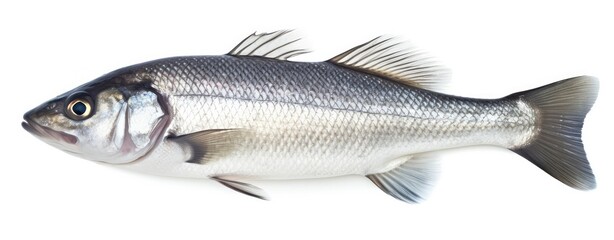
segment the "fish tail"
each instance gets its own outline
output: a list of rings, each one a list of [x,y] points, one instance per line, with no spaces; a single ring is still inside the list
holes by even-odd
[[[512,150],[527,159],[553,177],[571,187],[582,190],[590,190],[596,187],[595,178],[587,158],[581,138],[581,132],[585,117],[595,101],[598,94],[599,82],[596,78],[588,76],[580,76],[563,80],[534,89],[510,95],[508,98],[519,99],[530,105],[536,110],[538,122],[537,133],[528,143]]]

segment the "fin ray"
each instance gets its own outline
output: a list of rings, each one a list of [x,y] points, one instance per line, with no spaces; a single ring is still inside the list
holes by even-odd
[[[440,89],[443,84],[447,79],[448,71],[444,68],[436,64],[423,53],[414,48],[403,48],[403,43],[392,38],[378,37],[368,42],[360,45],[338,55],[329,60],[329,62],[342,66],[369,73],[401,83],[405,85],[431,90],[435,90]]]
[[[243,131],[239,129],[211,129],[175,137],[169,137],[168,140],[176,142],[189,148],[192,153],[191,158],[186,162],[200,164],[205,164],[215,159],[220,158],[229,153],[234,148],[233,139],[239,137],[243,134]]]
[[[519,99],[536,108],[540,124],[538,132],[529,143],[512,150],[530,161],[550,175],[568,186],[582,190],[594,189],[596,185],[595,178],[587,158],[581,138],[581,132],[585,117],[595,101],[598,93],[599,83],[597,79],[589,76],[581,76],[560,81],[538,88],[510,95],[506,98]]]
[[[210,178],[229,188],[233,190],[247,195],[253,197],[264,200],[268,200],[267,194],[262,189],[250,184],[233,180],[226,179],[222,177],[218,176],[215,176]]]
[[[310,52],[306,49],[300,47],[298,43],[301,38],[295,34],[292,30],[282,30],[274,32],[258,34],[254,33],[244,39],[227,54],[237,56],[256,56],[282,60],[286,60],[292,57]]]
[[[420,155],[416,156],[404,156],[409,159],[392,170],[382,173],[370,174],[366,176],[368,178],[378,187],[383,191],[393,197],[402,201],[412,203],[416,203],[426,198],[426,196],[433,185],[437,175],[435,170],[437,165],[435,160],[424,155]]]

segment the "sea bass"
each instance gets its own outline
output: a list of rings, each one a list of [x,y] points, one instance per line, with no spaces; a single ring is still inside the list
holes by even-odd
[[[244,181],[251,179],[281,179],[316,178],[349,175],[364,175],[384,192],[402,201],[417,202],[425,198],[437,170],[432,157],[434,151],[476,145],[492,145],[512,150],[566,185],[581,190],[593,189],[597,186],[580,137],[584,119],[596,99],[599,86],[598,79],[587,76],[575,77],[497,99],[477,99],[448,95],[436,91],[446,76],[446,71],[414,48],[406,48],[393,38],[379,37],[349,50],[325,62],[294,62],[287,59],[308,51],[297,45],[299,39],[291,30],[250,35],[226,55],[172,57],[133,65],[111,72],[42,104],[24,115],[23,128],[45,142],[75,156],[132,170],[166,176],[212,179],[234,190],[263,199],[267,196],[261,189]]]

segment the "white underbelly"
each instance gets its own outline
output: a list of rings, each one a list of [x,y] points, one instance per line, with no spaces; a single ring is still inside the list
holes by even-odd
[[[233,176],[250,179],[287,179],[327,177],[343,175],[358,174],[363,175],[393,168],[388,165],[392,162],[395,166],[401,163],[394,163],[395,157],[383,157],[370,159],[366,158],[322,156],[312,157],[303,155],[283,154],[286,156],[277,156],[261,157],[270,153],[265,152],[250,155],[235,154],[203,164],[187,162],[191,157],[189,152],[178,144],[170,141],[164,141],[154,151],[144,158],[133,163],[120,165],[115,165],[121,168],[151,174],[163,176],[194,178],[207,178],[213,176]]]

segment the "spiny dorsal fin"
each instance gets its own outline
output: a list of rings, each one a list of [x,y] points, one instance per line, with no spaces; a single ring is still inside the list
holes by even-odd
[[[399,82],[406,85],[431,90],[439,90],[447,78],[448,72],[445,68],[435,64],[434,61],[429,58],[415,48],[405,46],[408,45],[393,38],[389,38],[380,36],[370,41],[349,50],[329,60],[329,62],[344,66],[376,75]]]
[[[307,49],[301,48],[298,43],[301,38],[296,33],[291,30],[281,30],[270,33],[262,33],[258,34],[254,33],[247,37],[228,53],[229,55],[238,56],[256,56],[284,60],[299,55],[310,52]]]

